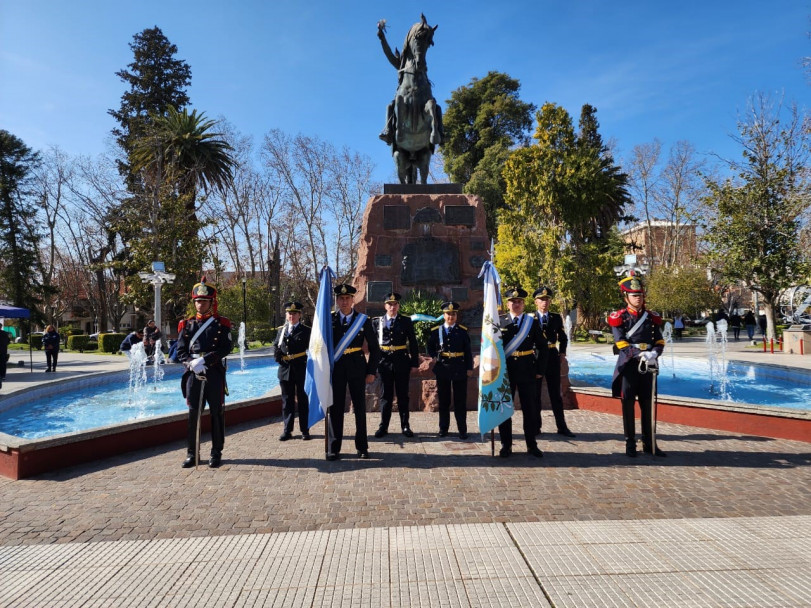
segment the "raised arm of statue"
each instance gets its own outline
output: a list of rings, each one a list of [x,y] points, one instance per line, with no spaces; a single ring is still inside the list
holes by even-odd
[[[396,48],[393,54],[385,36],[385,22],[383,21],[378,22],[378,37],[381,42],[381,44],[383,51],[387,58],[394,67],[399,70],[400,66],[400,53]]]

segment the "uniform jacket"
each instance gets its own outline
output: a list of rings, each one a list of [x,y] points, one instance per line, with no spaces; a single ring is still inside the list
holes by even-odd
[[[514,354],[506,358],[508,374],[512,382],[535,381],[535,375],[543,375],[546,365],[548,350],[547,341],[537,320],[531,314],[524,314],[522,323],[531,323],[531,327],[525,339],[515,350]],[[509,314],[500,315],[500,325],[502,332],[502,341],[505,346],[519,331]],[[519,352],[528,352],[533,351],[533,355],[515,356]]]
[[[44,348],[53,352],[58,352],[60,347],[60,337],[57,331],[48,332],[43,335],[42,342]]]
[[[347,378],[364,377],[368,375],[375,375],[380,361],[380,347],[372,325],[371,319],[367,318],[361,329],[347,346],[346,350],[357,348],[362,349],[351,353],[344,353],[335,364],[336,369],[342,368]],[[335,348],[351,325],[358,313],[353,310],[346,329],[342,326],[341,315],[338,311],[332,313],[333,341],[333,347]],[[362,348],[365,339],[370,355],[368,361],[364,355]]]
[[[612,395],[618,398],[621,394],[621,376],[627,365],[638,365],[637,355],[644,351],[655,351],[661,356],[665,343],[661,331],[662,319],[657,313],[649,311],[646,319],[630,338],[627,334],[646,311],[644,309],[638,313],[626,308],[613,312],[607,320],[612,329],[615,347],[619,350],[619,354],[612,381]]]
[[[385,327],[386,316],[373,319],[373,326],[376,336],[380,339],[380,324],[384,323],[380,347],[403,346],[407,348],[391,351],[381,348],[381,355],[380,366],[392,370],[396,367],[406,366],[412,368],[419,367],[419,356],[418,345],[412,320],[406,315],[399,314],[392,320],[390,328]]]
[[[230,354],[232,348],[231,321],[225,317],[215,315],[214,320],[197,339],[190,348],[189,344],[200,327],[207,319],[198,319],[194,317],[180,321],[178,326],[177,357],[178,362],[185,363],[192,359],[194,355],[202,355],[208,369],[207,373],[225,373],[224,359]]]
[[[299,322],[289,334],[282,339],[281,344],[277,343],[275,351],[275,359],[278,364],[278,380],[289,381],[299,379],[303,379],[306,371],[307,358],[306,354],[287,361],[285,361],[285,357],[306,353],[310,342],[311,328]],[[280,326],[277,331],[284,331],[286,326]]]
[[[450,331],[446,332],[444,324],[433,327],[430,334],[427,346],[429,356],[437,359],[434,365],[433,370],[437,378],[453,380],[465,377],[467,371],[473,369],[473,360],[471,348],[471,343],[467,328],[457,323],[452,327]],[[445,357],[441,353],[463,353],[459,356]],[[439,332],[443,332],[443,343],[440,349]]]
[[[124,351],[130,351],[135,344],[139,343],[143,340],[137,336],[136,332],[132,332],[126,336],[120,345],[119,350],[123,352]]]
[[[565,355],[567,350],[568,342],[562,316],[559,313],[547,312],[548,319],[547,323],[542,324],[542,330],[549,345],[550,349],[557,347],[558,353]],[[541,325],[541,316],[540,312],[536,312],[536,318]]]

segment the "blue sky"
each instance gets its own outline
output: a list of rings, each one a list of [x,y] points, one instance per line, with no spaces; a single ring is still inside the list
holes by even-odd
[[[808,106],[811,88],[800,61],[811,54],[811,1],[719,0],[661,2],[657,0],[484,2],[387,3],[378,1],[346,2],[335,0],[283,1],[109,2],[96,1],[0,0],[0,125],[37,150],[54,144],[71,154],[95,154],[105,151],[114,121],[105,111],[117,107],[125,86],[114,74],[133,60],[129,45],[135,32],[157,25],[178,48],[178,56],[192,68],[191,105],[211,117],[224,117],[243,133],[253,135],[257,145],[270,128],[315,136],[366,154],[377,164],[377,180],[394,181],[389,149],[377,138],[396,85],[396,73],[384,57],[376,36],[376,21],[386,18],[390,45],[400,47],[407,31],[423,11],[431,25],[439,24],[427,61],[435,95],[443,107],[454,89],[494,69],[520,79],[522,99],[540,105],[548,100],[564,106],[576,118],[583,103],[597,107],[603,137],[615,140],[620,155],[627,155],[635,145],[659,138],[666,148],[681,139],[691,141],[699,152],[731,157],[739,153],[728,135],[735,133],[737,116],[753,92],[766,92]]]

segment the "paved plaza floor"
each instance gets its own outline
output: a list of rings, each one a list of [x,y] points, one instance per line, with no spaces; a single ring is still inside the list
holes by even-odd
[[[279,419],[244,424],[228,431],[222,469],[181,470],[184,448],[180,442],[111,458],[22,481],[0,480],[0,605],[21,606],[635,606],[811,606],[811,455],[808,444],[663,424],[658,433],[667,458],[625,457],[619,416],[576,410],[567,415],[576,438],[542,435],[543,460],[522,453],[520,434],[512,458],[491,458],[489,442],[436,437],[437,416],[425,413],[411,415],[416,438],[406,440],[398,433],[370,441],[371,460],[355,458],[350,415],[342,461],[324,461],[322,423],[311,441],[279,442]],[[370,413],[370,428],[375,428],[379,414]],[[555,425],[545,413],[545,428]]]
[[[626,458],[620,417],[589,411],[569,411],[566,416],[576,439],[545,433],[539,443],[546,456],[537,460],[523,452],[523,437],[518,433],[511,459],[492,458],[489,440],[437,437],[437,414],[411,413],[416,437],[408,440],[398,433],[370,441],[371,460],[355,458],[352,417],[348,414],[342,461],[324,461],[323,422],[314,428],[314,440],[279,442],[281,419],[268,419],[228,428],[222,468],[180,469],[185,449],[181,442],[122,455],[20,481],[0,480],[0,606],[574,606],[811,606],[811,444],[661,423],[658,438],[667,458]],[[555,429],[552,416],[544,412],[544,429]],[[380,414],[369,413],[369,429],[375,430]]]

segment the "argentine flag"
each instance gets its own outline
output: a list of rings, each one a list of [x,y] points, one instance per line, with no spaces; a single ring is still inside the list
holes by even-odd
[[[321,271],[319,288],[309,346],[305,382],[305,391],[309,400],[309,410],[308,429],[326,417],[326,412],[333,402],[332,380],[333,360],[333,344],[331,306],[333,289],[332,284],[332,279],[335,275],[329,266],[325,266]]]
[[[478,411],[478,423],[481,434],[483,435],[511,417],[514,412],[509,380],[507,376],[506,363],[499,320],[500,286],[501,280],[492,262],[486,261],[479,275],[484,284],[484,306],[481,338]]]

